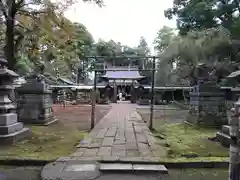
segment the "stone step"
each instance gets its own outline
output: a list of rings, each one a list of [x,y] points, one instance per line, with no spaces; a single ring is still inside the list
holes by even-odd
[[[10,134],[4,135],[0,135],[0,139],[1,143],[0,145],[8,145],[23,139],[24,138],[30,136],[30,132],[29,128],[25,128],[21,129],[21,130]]]
[[[228,147],[230,146],[231,138],[230,136],[226,134],[221,132],[217,132],[216,137],[217,139],[223,146]]]
[[[0,135],[5,135],[14,133],[21,130],[23,128],[23,124],[18,122],[19,123],[15,123],[10,125],[4,126],[0,126]]]
[[[60,180],[58,179],[65,180],[73,180],[106,179],[126,179],[126,176],[122,175],[121,177],[121,173],[126,173],[124,174],[129,175],[128,180],[140,178],[141,179],[149,179],[148,173],[150,173],[151,179],[159,179],[159,176],[167,176],[168,174],[167,170],[164,166],[160,165],[153,165],[137,164],[131,165],[133,164],[121,164],[117,163],[113,164],[109,164],[109,167],[112,167],[110,171],[108,167],[93,161],[91,162],[77,161],[73,161],[69,160],[68,162],[56,162],[48,164],[42,169],[41,176],[41,180]],[[136,177],[135,173],[141,171],[141,175]],[[114,174],[116,172],[117,176]]]
[[[100,166],[100,171],[127,171],[150,172],[157,172],[165,174],[169,173],[168,172],[167,168],[163,165],[155,164],[140,164],[122,163],[101,163]]]

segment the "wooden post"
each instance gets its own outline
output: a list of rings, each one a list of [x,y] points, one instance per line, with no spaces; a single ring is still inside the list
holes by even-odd
[[[132,80],[130,91],[131,99],[131,103],[136,103],[136,93],[135,95],[136,91],[135,93],[134,81]]]
[[[149,129],[152,130],[153,130],[153,114],[154,104],[155,88],[155,65],[156,59],[157,58],[153,57],[152,73],[152,82],[151,91],[152,89],[151,94],[151,103],[150,114],[150,118]]]
[[[94,74],[94,86],[92,90],[92,104],[91,119],[91,129],[93,129],[95,124],[95,113],[96,99],[96,87],[97,79],[96,77],[97,73],[95,69]]]
[[[114,80],[113,89],[114,87],[114,103],[117,103],[117,89],[116,80]]]

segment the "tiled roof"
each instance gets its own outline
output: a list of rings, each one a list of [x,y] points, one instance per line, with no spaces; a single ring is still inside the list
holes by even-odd
[[[70,85],[75,85],[75,83],[66,78],[62,77],[59,77],[58,79],[63,82]]]
[[[138,70],[130,70],[132,71],[126,70],[122,70],[112,71],[114,70],[109,71],[107,70],[105,75],[103,76],[102,77],[110,79],[140,79],[145,77],[140,75]]]

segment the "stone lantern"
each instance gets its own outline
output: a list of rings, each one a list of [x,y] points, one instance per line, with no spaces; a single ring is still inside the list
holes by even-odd
[[[16,89],[19,95],[18,105],[18,109],[19,121],[23,122],[26,124],[51,125],[50,124],[57,122],[57,119],[53,116],[52,103],[52,91],[50,87],[47,83],[43,74],[45,68],[44,64],[39,62],[39,65],[36,65],[36,68],[34,72],[27,79],[27,83]]]
[[[210,72],[209,68],[208,68],[203,64],[196,68],[196,81],[191,90],[189,94],[190,98],[190,106],[189,115],[187,119],[188,123],[194,124],[213,127],[220,127],[227,124],[227,117],[226,110],[224,93],[221,91],[220,87],[217,83],[216,78],[216,74],[215,76],[214,71]]]
[[[18,121],[18,117],[16,113],[16,107],[11,100],[10,101],[9,95],[13,89],[13,80],[18,77],[18,74],[17,74],[11,70],[7,69],[7,62],[5,58],[4,57],[3,52],[0,51],[0,145],[11,144],[16,141],[20,140],[25,137],[31,134],[29,128],[24,128],[23,123],[19,122]]]

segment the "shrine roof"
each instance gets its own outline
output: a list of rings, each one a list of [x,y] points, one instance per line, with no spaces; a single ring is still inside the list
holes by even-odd
[[[59,77],[58,80],[63,82],[64,83],[65,83],[69,85],[75,85],[75,83],[68,79],[63,77]]]
[[[115,68],[113,69],[108,69],[106,70],[106,74],[102,76],[103,78],[112,79],[130,79],[134,80],[137,79],[141,79],[145,77],[143,75],[142,77],[139,73],[138,69],[134,68],[136,69],[119,68]],[[117,71],[114,71],[115,70]]]

